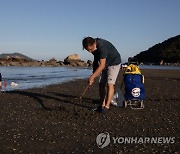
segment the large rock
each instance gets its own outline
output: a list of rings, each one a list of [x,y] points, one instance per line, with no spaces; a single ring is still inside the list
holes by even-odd
[[[21,66],[21,63],[20,62],[16,62],[12,61],[13,62],[9,62],[8,66]]]
[[[78,54],[72,54],[74,55],[70,55],[64,59],[64,64],[68,66],[72,66],[77,67],[75,66],[80,67],[86,67],[89,65],[87,63],[80,59],[80,55]]]
[[[72,61],[76,60],[79,61],[80,59],[81,61],[80,56],[79,54],[73,54],[71,55],[70,55],[63,60],[67,61],[71,61],[74,60]]]
[[[47,63],[48,66],[59,66],[59,64],[55,58],[51,58],[53,59],[50,59]]]
[[[87,63],[81,60],[64,60],[64,64],[70,66],[74,66],[83,67],[87,67]]]
[[[58,61],[58,62],[60,66],[64,66],[64,62],[62,61]]]

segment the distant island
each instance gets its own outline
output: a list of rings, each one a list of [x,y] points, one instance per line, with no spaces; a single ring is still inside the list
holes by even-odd
[[[19,53],[14,53],[8,54],[2,53],[4,54],[0,54],[0,58],[1,60],[4,59],[12,58],[19,59],[23,59],[29,61],[33,61],[33,59],[24,55]]]
[[[41,66],[45,67],[50,66],[50,67],[65,66],[82,67],[91,67],[92,65],[92,61],[89,60],[86,62],[80,59],[80,55],[76,54],[70,55],[65,58],[64,61],[58,61],[54,58],[51,59],[47,61],[42,60],[42,61],[35,60],[31,58],[19,53],[14,53],[8,54],[2,53],[4,54],[0,54],[0,66],[22,66],[37,67]]]
[[[137,59],[139,63],[148,64],[169,65],[171,64],[176,65],[180,65],[180,35],[177,35],[177,36],[170,38],[166,40],[161,43],[159,43],[153,46],[147,50],[141,52],[135,56],[133,57],[136,59]]]

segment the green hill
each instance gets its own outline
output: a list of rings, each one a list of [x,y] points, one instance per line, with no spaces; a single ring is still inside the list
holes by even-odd
[[[157,44],[145,51],[140,52],[140,53],[133,57],[137,59],[139,63],[143,62],[144,63],[154,63],[158,64],[163,60],[164,63],[180,63],[180,35],[173,37],[168,39],[161,43]]]

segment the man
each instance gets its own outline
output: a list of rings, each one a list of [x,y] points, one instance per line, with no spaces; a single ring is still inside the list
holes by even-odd
[[[100,105],[100,106],[97,107],[96,111],[100,112],[105,113],[109,110],[111,100],[114,94],[114,86],[120,69],[121,57],[118,51],[117,50],[109,41],[99,38],[85,37],[82,42],[83,48],[94,55],[93,69],[93,73],[90,77],[89,80],[89,84],[92,85],[92,82],[93,84],[95,78],[100,75],[99,84]],[[107,97],[106,94],[106,84],[107,86]]]

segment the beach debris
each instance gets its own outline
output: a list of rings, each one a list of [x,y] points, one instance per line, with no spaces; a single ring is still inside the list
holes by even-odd
[[[16,82],[11,82],[11,86],[14,87],[18,86],[20,84],[14,83]]]

